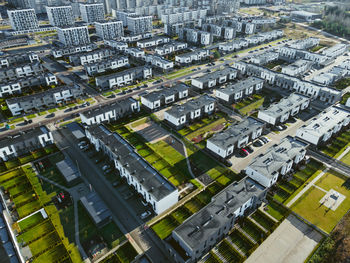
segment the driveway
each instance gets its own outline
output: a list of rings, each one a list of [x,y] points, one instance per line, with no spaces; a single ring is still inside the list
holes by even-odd
[[[277,229],[255,250],[245,262],[248,263],[266,263],[264,262],[273,263],[303,263],[323,237],[321,234],[309,226],[292,215],[286,218]]]

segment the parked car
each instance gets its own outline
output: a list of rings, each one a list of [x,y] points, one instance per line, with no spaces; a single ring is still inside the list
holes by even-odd
[[[249,153],[246,149],[242,148],[240,152],[243,156],[248,156],[249,154]]]
[[[250,153],[254,152],[253,148],[250,146],[246,146],[245,149]]]
[[[258,139],[253,142],[253,146],[258,147],[260,147],[265,143],[263,142],[259,139]]]
[[[263,136],[262,137],[261,135],[260,140],[264,142],[265,144],[269,142],[269,139],[267,137]]]
[[[145,219],[151,215],[151,212],[150,211],[146,211],[140,215],[141,220],[142,219]]]
[[[288,126],[284,124],[280,124],[280,125],[284,131],[285,130],[289,127]]]

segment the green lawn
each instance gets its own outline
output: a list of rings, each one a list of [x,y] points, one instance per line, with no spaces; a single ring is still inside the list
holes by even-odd
[[[267,230],[269,231],[273,231],[276,226],[276,223],[270,218],[262,212],[258,210],[252,214],[252,218],[263,227]]]
[[[128,263],[132,262],[137,255],[137,252],[129,242],[128,242],[124,244],[119,248],[118,248],[116,252],[109,256],[105,259],[100,262],[103,263]]]
[[[224,118],[220,118],[220,119],[215,120],[210,123],[207,125],[203,127],[196,130],[195,131],[188,134],[186,136],[187,139],[191,140],[196,137],[200,135],[204,136],[205,134],[208,136],[214,133],[212,130],[214,128],[218,126],[219,125],[228,123],[226,122],[228,121]]]
[[[332,157],[336,157],[340,152],[344,151],[345,147],[349,144],[350,140],[350,131],[345,131],[338,136],[332,139],[331,140],[329,144],[321,147],[320,148],[324,153]]]
[[[244,218],[240,223],[240,227],[258,243],[261,243],[267,236],[267,235],[261,228],[248,218]]]
[[[18,223],[19,226],[21,230],[26,230],[24,229],[30,228],[44,221],[44,218],[43,218],[41,213],[39,212],[30,217],[23,220],[19,222]]]
[[[249,115],[254,111],[260,108],[263,104],[265,99],[263,97],[262,99],[255,101],[248,105],[241,108],[240,111],[243,115]]]
[[[236,229],[228,236],[230,237],[232,242],[242,251],[247,255],[250,255],[254,246],[254,244],[244,235]]]
[[[279,221],[280,221],[286,217],[289,213],[288,209],[287,209],[281,205],[276,202],[272,200],[269,200],[267,207],[266,212]]]
[[[171,216],[170,215],[165,217],[158,222],[152,226],[153,231],[157,234],[160,239],[164,239],[169,236],[174,229],[179,225],[177,221]]]
[[[292,210],[300,215],[326,232],[331,232],[334,227],[344,215],[350,208],[350,194],[349,185],[348,181],[343,178],[344,177],[332,171],[325,174],[316,184],[318,186],[327,191],[333,189],[346,196],[345,200],[339,205],[339,207],[334,211],[329,209],[325,206],[320,204],[320,200],[326,193],[319,189],[315,187],[310,188],[310,189],[291,206]]]
[[[244,260],[244,259],[233,247],[227,240],[223,240],[217,247],[219,252],[224,258],[227,262],[243,262]]]
[[[34,226],[27,231],[17,236],[17,241],[20,242],[24,242],[28,244],[29,243],[38,238],[46,233],[50,233],[50,232],[54,231],[54,227],[50,221],[48,220],[46,220]]]

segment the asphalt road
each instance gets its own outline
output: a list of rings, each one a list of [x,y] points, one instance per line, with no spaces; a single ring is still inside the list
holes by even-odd
[[[144,223],[141,220],[130,207],[130,206],[119,194],[103,176],[100,168],[88,158],[88,156],[79,149],[76,141],[71,133],[68,129],[61,129],[53,132],[53,135],[57,145],[61,149],[73,160],[77,162],[81,174],[92,186],[109,208],[117,220],[119,226],[124,234],[131,232],[133,233],[130,234],[138,245],[143,248],[148,247],[146,254],[152,259],[154,263],[158,263],[171,262],[161,241],[156,239],[149,229],[145,231],[143,227]]]

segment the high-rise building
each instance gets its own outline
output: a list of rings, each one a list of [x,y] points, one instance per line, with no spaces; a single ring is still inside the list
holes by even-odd
[[[31,1],[29,0],[9,0],[8,3],[10,6],[18,8],[25,8],[23,9],[31,8],[32,6]]]
[[[74,23],[73,11],[72,6],[57,6],[51,7],[47,6],[46,8],[49,21],[52,26],[62,27],[69,26],[73,25]]]
[[[117,39],[123,36],[124,30],[122,21],[112,20],[110,21],[105,21],[95,22],[96,34],[103,39]]]
[[[132,12],[117,10],[116,12],[116,18],[121,21],[122,21],[124,27],[125,26],[126,28],[127,24],[127,17],[132,16],[130,17],[134,17],[138,15],[134,12]]]
[[[104,20],[105,13],[104,11],[104,7],[102,3],[93,3],[91,4],[80,4],[80,9],[82,20],[88,23],[91,23]]]
[[[8,15],[10,22],[12,28],[17,31],[37,29],[38,27],[38,22],[34,9],[21,9],[17,10],[7,10]]]
[[[58,27],[57,29],[59,41],[65,45],[66,46],[73,46],[84,45],[90,43],[90,40],[87,26],[77,26],[75,27]]]
[[[127,18],[127,22],[128,30],[132,32],[134,34],[140,34],[148,32],[151,32],[153,27],[152,26],[152,16],[144,16],[136,17],[128,16]]]

